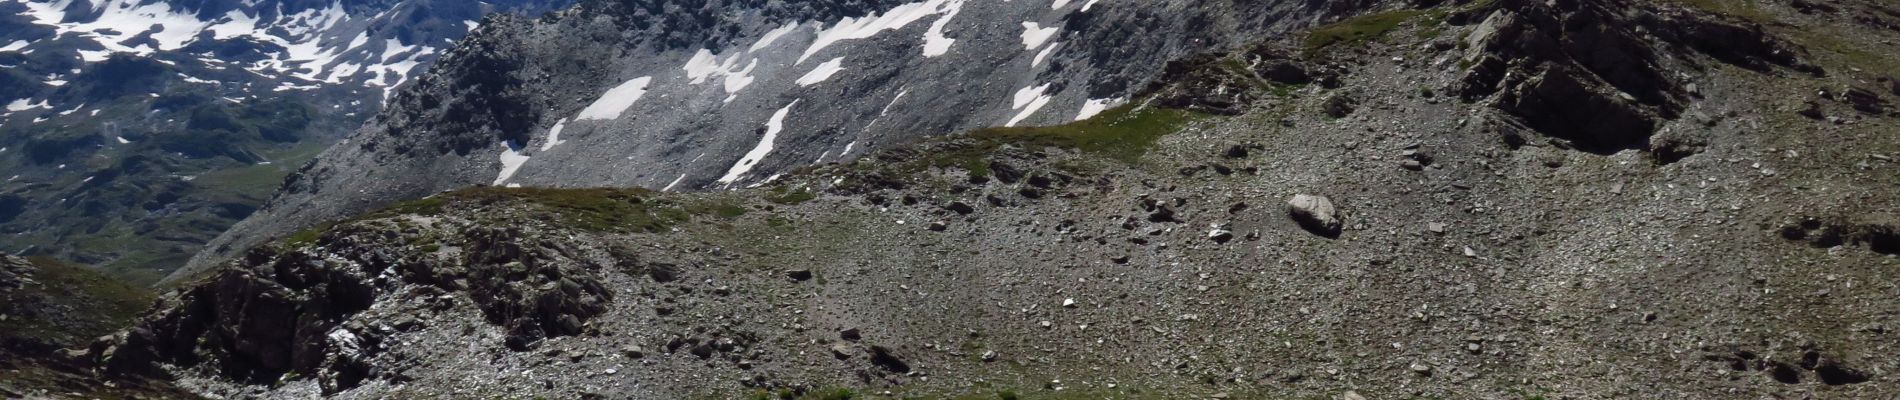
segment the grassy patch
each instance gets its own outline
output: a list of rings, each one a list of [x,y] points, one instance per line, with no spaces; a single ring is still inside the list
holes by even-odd
[[[12,318],[5,323],[0,323],[0,337],[28,338],[61,346],[79,346],[97,337],[128,326],[155,298],[153,293],[89,268],[43,257],[32,257],[28,259],[37,269],[32,278],[39,284],[24,287],[6,296],[0,296],[0,310]]]
[[[556,215],[562,224],[589,231],[640,232],[656,233],[665,231],[678,222],[686,219],[686,212],[676,207],[665,207],[648,201],[656,192],[644,189],[572,189],[479,187],[452,192],[444,195],[446,201],[492,204],[502,202],[520,202],[533,205]]]
[[[289,174],[322,152],[327,146],[315,143],[303,143],[269,155],[275,159],[269,164],[256,164],[240,167],[210,171],[200,175],[192,182],[196,185],[215,192],[257,196],[267,196],[278,188]]]
[[[1007,143],[1030,148],[1041,147],[1054,147],[1071,148],[1131,163],[1139,160],[1161,137],[1178,131],[1195,116],[1188,111],[1150,107],[1140,107],[1134,103],[1108,110],[1090,119],[1064,125],[1045,127],[990,128],[973,132],[970,136],[988,143],[992,146]]]
[[[1406,21],[1423,13],[1415,10],[1398,10],[1358,16],[1316,28],[1309,33],[1304,42],[1305,50],[1309,53],[1338,44],[1357,45],[1380,37],[1397,28]]]
[[[1900,75],[1900,63],[1888,56],[1871,50],[1880,47],[1855,38],[1808,30],[1797,29],[1787,33],[1796,41],[1812,50],[1815,58],[1832,62],[1815,62],[1823,66],[1834,68],[1841,66],[1860,69],[1882,75]]]
[[[816,199],[817,194],[805,188],[793,189],[783,185],[774,187],[763,197],[768,201],[779,204],[788,205],[800,204],[806,202]]]
[[[1762,9],[1752,0],[1668,0],[1668,1],[1684,7],[1696,9],[1707,12],[1730,16],[1758,23],[1771,23],[1776,20],[1775,15]]]

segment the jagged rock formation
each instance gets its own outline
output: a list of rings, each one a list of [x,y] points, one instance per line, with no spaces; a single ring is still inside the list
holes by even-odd
[[[675,398],[837,394],[838,387],[889,397],[1015,394],[1168,398],[1516,398],[1892,397],[1896,390],[1894,264],[1900,162],[1892,116],[1858,111],[1849,95],[1789,97],[1875,83],[1880,67],[1788,26],[1842,27],[1844,19],[1770,7],[1787,24],[1761,25],[1703,9],[1609,0],[1534,2],[1501,1],[1381,10],[1319,27],[1342,40],[1271,39],[1176,62],[1128,103],[1071,125],[985,129],[874,151],[854,161],[803,168],[757,188],[693,193],[624,189],[470,188],[429,197],[293,235],[232,262],[166,298],[157,313],[95,354],[109,370],[169,374],[199,393],[256,397],[577,397]],[[1798,57],[1762,65],[1670,35],[1601,31],[1662,16],[1686,30],[1748,31]],[[1554,125],[1530,106],[1560,92],[1635,119],[1591,129]],[[213,307],[252,298],[291,313],[315,323],[250,324],[259,315]],[[1649,56],[1645,73],[1595,65],[1583,50]],[[1499,42],[1495,32],[1517,32],[1530,48]],[[1829,2],[1845,15],[1860,3]]]

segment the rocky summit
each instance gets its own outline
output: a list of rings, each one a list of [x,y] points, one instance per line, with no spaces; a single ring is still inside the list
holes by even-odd
[[[1876,0],[1515,0],[1356,2],[1039,0],[582,2],[540,18],[495,15],[405,86],[363,127],[287,177],[276,197],[207,247],[145,308],[65,336],[39,334],[32,357],[0,367],[37,377],[0,388],[15,396],[270,398],[875,399],[1893,398],[1900,395],[1895,314],[1900,313],[1900,109],[1900,9]],[[32,292],[53,260],[41,258],[0,267],[0,297]]]

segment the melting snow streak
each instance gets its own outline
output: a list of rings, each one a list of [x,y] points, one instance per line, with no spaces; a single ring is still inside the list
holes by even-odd
[[[778,111],[768,120],[766,133],[758,144],[739,161],[733,165],[725,175],[717,181],[729,185],[739,180],[769,154],[774,148],[774,143],[778,134],[783,130],[784,121],[792,107],[796,105],[798,101],[796,100]]]
[[[555,124],[549,131],[548,135],[540,149],[542,151],[547,151],[564,142],[559,139],[559,136],[568,120],[564,119]]]
[[[944,6],[949,0],[930,0],[925,2],[911,3],[898,6],[881,15],[871,15],[861,18],[844,18],[830,28],[821,30],[813,42],[795,64],[801,63],[821,50],[839,41],[868,38],[886,30],[898,30],[909,24],[925,17],[945,12]]]
[[[578,120],[612,120],[617,118],[645,94],[652,80],[650,76],[632,79],[606,92],[594,103],[582,111],[574,118]]]
[[[1052,97],[1044,94],[1051,85],[1045,84],[1038,87],[1026,87],[1016,92],[1013,98],[1012,108],[1021,111],[1004,125],[1007,127],[1012,127],[1031,116],[1051,101]]]
[[[810,72],[797,80],[796,83],[801,86],[810,86],[825,81],[837,73],[843,71],[842,63],[845,58],[839,57],[819,65]]]

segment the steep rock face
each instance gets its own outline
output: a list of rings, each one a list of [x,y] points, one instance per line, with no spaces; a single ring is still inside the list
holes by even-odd
[[[1355,5],[1315,8],[1291,1],[1181,0],[1145,3],[1078,1],[929,0],[916,2],[588,2],[540,21],[501,18],[451,52],[445,62],[350,139],[298,172],[260,213],[219,238],[175,279],[292,230],[392,202],[470,185],[611,186],[680,190],[736,188],[757,185],[798,166],[843,160],[925,136],[988,126],[1047,125],[1077,120],[1123,102],[1174,58],[1311,23],[1318,18],[1357,9]]]

